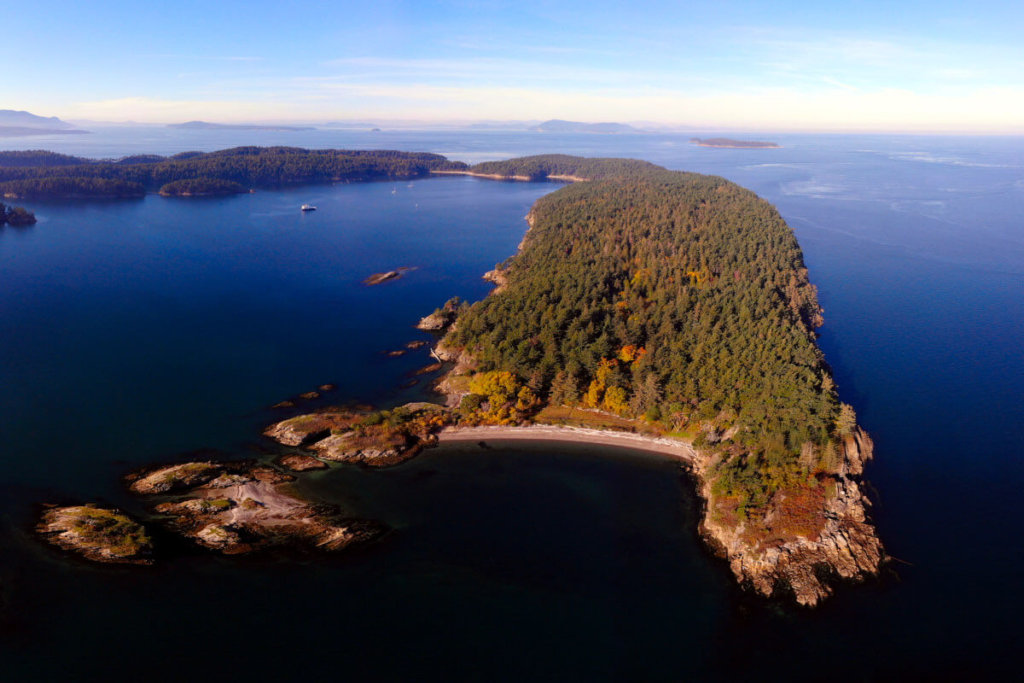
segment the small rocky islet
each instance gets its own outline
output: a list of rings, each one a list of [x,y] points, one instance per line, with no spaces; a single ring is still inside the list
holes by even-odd
[[[253,461],[226,462],[206,460],[151,467],[126,475],[127,490],[149,502],[152,515],[145,524],[165,528],[204,548],[226,554],[242,554],[274,547],[301,547],[334,551],[377,538],[386,528],[376,521],[342,517],[336,507],[303,499],[289,487],[302,473],[329,468],[328,462],[348,462],[373,467],[391,466],[415,456],[424,446],[436,443],[436,432],[453,421],[450,413],[434,403],[414,403],[391,410],[373,411],[368,408],[332,408],[283,420],[268,427],[265,435],[291,450],[276,457],[274,466]],[[46,541],[89,560],[106,563],[152,564],[155,550],[152,538],[145,525],[120,510],[90,504],[46,508],[35,530]]]
[[[328,550],[338,550],[359,542],[369,540],[380,534],[382,527],[374,522],[340,518],[335,507],[305,501],[286,488],[296,477],[272,467],[249,462],[235,463],[201,462],[170,466],[146,473],[130,482],[130,489],[135,493],[146,496],[159,495],[167,491],[180,490],[182,495],[156,504],[153,509],[168,527],[201,546],[228,554],[238,554],[269,547],[296,544]]]
[[[44,511],[36,528],[37,533],[51,544],[96,562],[126,564],[152,564],[153,543],[145,528],[125,513],[117,509],[87,504],[61,507],[55,506],[49,507]]]

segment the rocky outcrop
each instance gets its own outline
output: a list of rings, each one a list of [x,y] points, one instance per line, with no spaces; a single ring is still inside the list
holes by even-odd
[[[442,310],[438,310],[420,319],[416,326],[419,329],[427,331],[441,331],[447,328],[454,320],[454,315],[446,312]]]
[[[446,302],[442,307],[437,309],[429,315],[424,317],[417,323],[416,327],[422,330],[439,332],[447,329],[453,324],[457,316],[461,302],[460,298],[456,297]]]
[[[334,429],[347,427],[351,421],[351,416],[346,413],[325,412],[302,415],[287,419],[272,425],[265,430],[263,434],[284,445],[291,446],[300,446],[326,437]]]
[[[351,431],[340,434],[333,434],[313,444],[309,447],[322,459],[337,462],[353,462],[371,466],[385,466],[399,463],[418,454],[418,449],[402,435],[396,435],[391,439],[382,439],[378,437],[368,439]]]
[[[150,564],[153,547],[150,539],[143,526],[119,510],[99,507],[91,505],[56,507],[46,510],[36,528],[37,532],[50,543],[94,561],[109,563]]]
[[[147,495],[165,493],[191,488],[207,482],[220,474],[222,470],[219,466],[211,462],[191,462],[148,470],[128,476],[129,487],[134,493]]]
[[[487,272],[481,278],[495,284],[496,288],[490,293],[492,295],[500,293],[507,287],[508,283],[507,271],[499,267]]]
[[[215,476],[170,501],[161,502],[153,510],[164,516],[169,527],[204,547],[228,554],[244,553],[267,547],[298,544],[333,550],[372,538],[380,533],[380,527],[369,521],[339,519],[333,507],[306,502],[285,488],[295,477],[270,467],[248,463],[192,463],[215,469]]]
[[[453,416],[441,405],[419,402],[407,404],[389,411],[350,410],[304,415],[277,423],[266,430],[265,434],[287,446],[299,446],[314,452],[320,460],[356,463],[377,467],[396,464],[415,456],[422,447],[436,442],[436,432],[453,421]],[[311,465],[310,461],[319,461],[307,455],[285,455],[278,461],[289,468],[294,464]]]
[[[789,591],[800,605],[814,606],[832,592],[831,582],[836,579],[857,580],[876,574],[885,557],[884,550],[867,513],[870,502],[861,490],[857,477],[863,472],[864,462],[872,456],[872,441],[862,430],[857,429],[842,442],[842,460],[836,474],[823,482],[821,523],[813,534],[778,534],[752,530],[749,523],[718,515],[707,472],[708,461],[698,462],[695,468],[700,480],[701,493],[708,504],[700,528],[707,542],[726,558],[736,578],[766,597]],[[770,511],[766,519],[770,528],[773,521]],[[781,507],[785,500],[776,502]]]

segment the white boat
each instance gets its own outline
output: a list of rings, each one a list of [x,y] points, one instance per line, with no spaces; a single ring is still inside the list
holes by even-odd
[[[311,211],[315,211],[316,207],[312,205],[308,204],[303,204],[301,207],[301,211],[306,212]]]

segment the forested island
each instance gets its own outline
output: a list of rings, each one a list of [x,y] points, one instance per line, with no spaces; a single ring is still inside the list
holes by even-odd
[[[18,198],[121,198],[142,196],[148,192],[164,190],[177,196],[224,193],[237,184],[244,191],[252,188],[327,182],[415,178],[437,170],[465,169],[465,164],[450,161],[440,155],[382,150],[310,150],[288,147],[239,147],[215,152],[186,152],[167,157],[152,155],[135,156],[115,161],[86,159],[42,151],[0,152],[0,195]],[[209,192],[183,192],[182,188],[208,188]],[[167,185],[189,180],[191,184]]]
[[[775,149],[781,147],[777,143],[761,141],[738,140],[729,138],[711,138],[703,139],[694,137],[690,139],[690,142],[699,146],[725,148]]]
[[[794,234],[770,204],[723,178],[670,171],[639,161],[582,159],[553,155],[475,165],[470,173],[518,178],[569,176],[591,178],[541,198],[529,214],[530,229],[518,254],[499,267],[501,285],[491,297],[459,311],[436,352],[456,365],[441,387],[456,400],[465,421],[484,424],[563,423],[586,416],[585,423],[689,440],[697,454],[693,463],[707,506],[702,526],[706,539],[727,556],[737,577],[768,595],[783,587],[804,604],[814,604],[829,591],[824,574],[851,578],[875,572],[882,558],[881,546],[865,514],[866,501],[857,482],[872,442],[857,425],[853,408],[839,401],[834,380],[816,343],[814,329],[824,321]]]
[[[437,361],[422,372],[447,371],[437,386],[448,406],[418,403],[387,410],[330,410],[291,417],[267,428],[266,435],[293,450],[282,454],[278,466],[298,472],[341,460],[371,466],[391,466],[446,438],[569,438],[647,448],[680,457],[692,472],[705,503],[700,528],[707,543],[726,559],[738,580],[764,595],[791,595],[798,603],[812,606],[830,593],[831,578],[856,579],[876,573],[884,557],[859,484],[864,465],[873,447],[850,406],[840,402],[833,376],[815,340],[823,316],[794,234],[770,204],[724,178],[668,170],[644,161],[546,155],[466,166],[432,154],[243,148],[215,153],[109,162],[46,165],[48,153],[15,153],[10,159],[39,163],[1,166],[0,172],[35,171],[74,168],[125,169],[125,178],[79,176],[91,181],[152,183],[173,172],[196,173],[176,187],[197,187],[228,175],[248,181],[314,178],[326,168],[349,171],[352,181],[433,173],[521,180],[561,179],[575,182],[536,201],[528,216],[529,229],[518,253],[485,275],[498,286],[488,297],[471,305],[454,298],[418,323],[442,336],[431,353]],[[191,469],[162,470],[155,480],[201,471],[206,479],[186,482],[198,502],[182,499],[180,530],[207,547],[250,547],[237,540],[312,517],[304,502],[280,498],[281,470],[263,464],[234,472],[226,464],[186,463]],[[277,511],[270,517],[242,513],[247,495]],[[342,532],[342,526],[323,520],[315,544]],[[224,504],[220,488],[237,487]]]

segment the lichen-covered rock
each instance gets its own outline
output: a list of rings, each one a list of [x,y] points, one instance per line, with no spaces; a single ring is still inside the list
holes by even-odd
[[[49,508],[45,511],[36,529],[48,542],[94,561],[112,563],[151,564],[152,542],[143,526],[119,510],[99,507],[92,505]]]
[[[192,462],[164,467],[145,473],[132,480],[129,487],[133,492],[146,495],[170,492],[190,488],[205,483],[218,476],[222,471],[220,466],[211,462]]]

